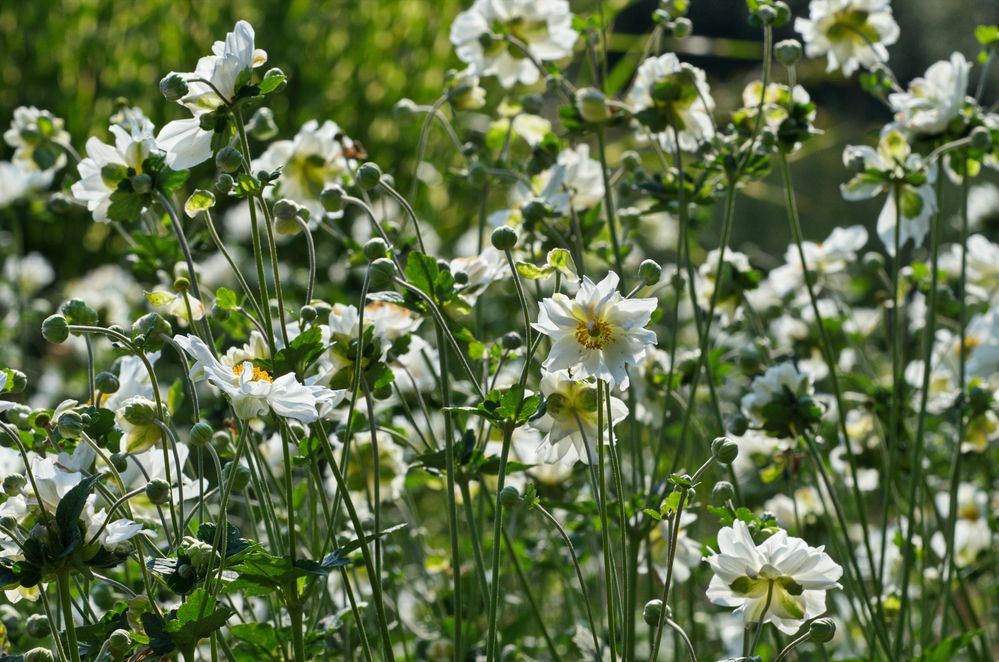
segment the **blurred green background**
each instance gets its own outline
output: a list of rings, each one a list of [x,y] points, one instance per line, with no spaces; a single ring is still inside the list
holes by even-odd
[[[269,66],[279,66],[289,74],[289,86],[271,102],[283,137],[291,137],[306,119],[332,119],[367,147],[369,154],[408,189],[419,125],[399,125],[390,114],[394,102],[405,96],[426,104],[439,96],[446,69],[460,66],[447,39],[450,22],[470,0],[386,0],[374,1],[236,0],[229,2],[182,0],[7,0],[0,5],[0,124],[5,126],[16,106],[26,104],[47,108],[64,118],[78,148],[91,133],[106,137],[107,120],[118,96],[142,107],[157,125],[185,115],[183,109],[162,99],[156,83],[168,70],[191,71],[196,61],[242,17],[257,29],[257,45],[269,52]],[[844,178],[839,159],[844,144],[870,139],[870,132],[889,119],[888,111],[860,91],[857,80],[824,75],[824,61],[804,63],[799,78],[819,104],[819,125],[827,132],[798,157],[795,174],[808,236],[821,239],[834,225],[860,222],[872,227],[879,203],[844,203],[837,188]],[[744,0],[692,0],[693,38],[665,44],[707,71],[721,113],[737,104],[744,83],[759,76],[760,32],[746,24]],[[995,0],[895,0],[892,4],[903,36],[891,50],[891,63],[903,83],[957,48],[972,58],[977,51],[972,32],[976,24],[999,22],[999,3]],[[82,214],[28,224],[27,249],[44,252],[65,277],[106,259],[102,241],[84,237],[93,224]],[[749,200],[740,201],[736,245],[745,248],[750,239],[759,247],[758,258],[782,253],[788,237],[777,188],[764,183],[747,190]],[[612,56],[634,68],[657,2],[610,0],[606,4],[615,19]],[[457,228],[474,216],[475,201],[460,192],[427,194],[425,186],[416,206],[422,215]],[[595,0],[570,2],[574,12],[584,15],[595,10]],[[985,99],[999,94],[999,67],[994,68]],[[795,16],[807,15],[807,0],[790,0]],[[208,163],[195,171],[193,183],[214,175]],[[446,166],[447,144],[436,142]],[[776,38],[795,36],[789,25]],[[502,91],[490,86],[490,104]],[[0,158],[9,158],[11,149],[1,146]]]

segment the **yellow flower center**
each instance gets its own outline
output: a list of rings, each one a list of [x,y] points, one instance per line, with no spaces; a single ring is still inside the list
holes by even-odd
[[[588,349],[602,349],[612,341],[612,330],[610,324],[604,320],[600,319],[597,319],[586,322],[579,322],[576,331],[575,336],[579,344]]]
[[[273,377],[266,371],[258,367],[254,366],[251,381],[261,381],[269,383],[273,383]],[[233,375],[241,376],[244,369],[244,363],[240,363],[232,368]]]

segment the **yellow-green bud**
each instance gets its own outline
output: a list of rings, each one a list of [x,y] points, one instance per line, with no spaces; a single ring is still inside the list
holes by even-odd
[[[219,150],[215,157],[216,167],[224,173],[232,173],[236,171],[241,167],[243,160],[242,153],[234,146],[228,145]]]
[[[357,172],[357,184],[364,190],[369,191],[375,188],[380,182],[382,178],[382,172],[379,166],[373,162],[366,162],[360,166]]]
[[[170,498],[170,486],[165,480],[159,479],[154,479],[147,484],[145,488],[145,495],[152,504],[157,505],[162,505],[167,503]]]
[[[578,89],[575,96],[576,101],[576,105],[581,117],[587,122],[596,123],[600,123],[606,121],[610,116],[610,111],[607,104],[607,97],[599,90],[592,87]]]

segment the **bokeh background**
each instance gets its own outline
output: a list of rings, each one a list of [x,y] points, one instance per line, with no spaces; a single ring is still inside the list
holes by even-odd
[[[366,146],[370,156],[407,188],[413,174],[418,125],[397,122],[390,111],[400,97],[427,104],[439,96],[446,70],[460,66],[447,39],[450,22],[471,0],[383,0],[375,1],[235,0],[228,2],[185,0],[5,0],[0,6],[0,125],[5,125],[17,105],[37,105],[63,117],[78,149],[92,133],[106,138],[108,119],[119,97],[142,107],[157,125],[185,115],[183,109],[162,99],[156,83],[168,70],[191,71],[196,61],[242,17],[257,28],[257,45],[269,52],[269,66],[280,66],[289,76],[288,88],[271,103],[283,137],[291,137],[307,119],[332,119]],[[878,126],[890,118],[887,110],[860,90],[858,80],[824,75],[824,61],[803,62],[798,77],[819,105],[818,125],[826,132],[796,157],[795,176],[808,238],[823,238],[835,224],[863,223],[872,228],[880,202],[846,204],[839,195],[842,147],[849,142],[870,141]],[[747,25],[744,0],[692,0],[693,36],[683,41],[669,40],[665,46],[707,70],[721,115],[736,105],[744,83],[760,76],[760,31]],[[891,50],[891,63],[902,84],[957,48],[973,59],[977,51],[973,35],[975,24],[999,22],[998,0],[894,0],[892,5],[904,37]],[[60,277],[71,276],[108,259],[107,227],[94,225],[84,213],[31,221],[26,230],[26,249],[43,252],[56,266]],[[788,241],[779,188],[764,181],[751,187],[739,202],[735,244],[762,265],[782,254]],[[626,87],[652,23],[655,0],[607,0],[606,5],[615,17],[611,40],[613,62],[619,66],[615,84]],[[477,203],[446,181],[441,186],[423,187],[416,203],[419,212],[452,237],[473,218]],[[446,142],[431,143],[431,158],[448,164]],[[993,67],[985,97],[999,93],[999,67]],[[573,11],[584,14],[595,9],[595,0],[572,0]],[[214,176],[211,163],[193,172],[192,185]],[[807,14],[807,0],[789,0],[796,17]],[[775,38],[796,36],[788,25]],[[492,85],[489,98],[494,101],[503,91]],[[9,158],[11,149],[2,144],[0,158]]]

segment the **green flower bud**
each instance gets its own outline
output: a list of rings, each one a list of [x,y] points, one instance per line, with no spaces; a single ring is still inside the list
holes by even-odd
[[[643,619],[646,624],[652,626],[657,626],[661,618],[663,612],[664,606],[661,599],[652,599],[647,602],[643,609]],[[666,610],[667,619],[672,613],[667,605]]]
[[[9,496],[18,496],[27,483],[25,476],[15,473],[3,478],[2,487],[4,493]]]
[[[734,486],[729,481],[720,481],[712,488],[712,499],[719,503],[724,503],[735,497]]]
[[[401,122],[411,119],[417,112],[417,104],[409,98],[403,98],[396,102],[392,110],[392,115],[394,119]]]
[[[170,486],[165,480],[159,479],[155,479],[146,484],[145,490],[145,495],[152,504],[157,505],[163,505],[169,502],[171,491]]]
[[[278,128],[274,120],[273,113],[269,108],[263,107],[257,110],[251,118],[247,126],[247,130],[254,139],[261,141],[268,141],[278,134]]]
[[[237,171],[241,166],[243,162],[243,154],[234,146],[228,145],[220,149],[215,156],[216,167],[223,173],[232,173]]]
[[[518,234],[514,228],[507,226],[501,226],[492,231],[491,237],[491,242],[495,249],[502,251],[507,251],[512,249],[516,246],[518,239]]]
[[[661,277],[662,269],[659,264],[652,260],[644,260],[639,267],[639,276],[645,285],[653,285],[658,283]]]
[[[380,258],[373,261],[369,266],[369,274],[370,284],[377,289],[388,289],[394,286],[394,279],[397,274],[397,270],[393,261],[387,258]]]
[[[520,101],[523,112],[534,115],[538,115],[542,112],[544,104],[544,99],[541,95],[535,94],[526,94],[522,96]]]
[[[577,109],[581,117],[586,121],[592,123],[600,123],[605,121],[610,118],[610,111],[608,107],[606,95],[596,88],[591,87],[587,87],[576,90],[575,99]]]
[[[262,80],[265,81],[272,78],[282,78],[281,82],[270,92],[278,92],[284,89],[287,85],[286,76],[282,69],[274,67],[266,71]]]
[[[836,631],[836,626],[834,621],[830,618],[820,618],[811,622],[809,626],[809,634],[812,640],[818,643],[826,643],[832,640]]]
[[[379,166],[373,162],[366,162],[358,168],[356,179],[359,186],[364,190],[369,191],[375,188],[380,182],[382,178],[382,172]]]
[[[115,453],[110,456],[110,463],[114,468],[114,469],[120,473],[125,472],[128,468],[128,462],[127,455],[123,453]]]
[[[216,177],[213,183],[213,187],[220,193],[228,194],[236,183],[234,179],[230,174],[222,172]]]
[[[190,434],[190,442],[193,446],[198,447],[206,445],[211,441],[214,431],[211,425],[204,421],[199,421],[192,426]]]
[[[52,632],[48,618],[43,614],[32,614],[27,617],[25,630],[29,637],[40,639],[47,636]]]
[[[97,312],[82,300],[75,297],[64,303],[61,307],[60,311],[65,317],[70,324],[79,325],[95,325],[98,320]]]
[[[882,269],[885,265],[885,258],[880,254],[872,251],[865,254],[862,259],[863,266],[870,271],[876,271]]]
[[[455,282],[458,285],[465,285],[469,282],[469,278],[467,273],[463,271],[458,271],[452,274]]]
[[[49,649],[41,647],[36,647],[23,654],[23,662],[51,662],[55,659],[52,652]]]
[[[741,414],[735,414],[728,420],[727,430],[735,436],[741,436],[745,434],[748,429],[749,423],[748,419]]]
[[[142,426],[153,425],[157,418],[157,414],[153,405],[150,401],[142,400],[136,400],[127,404],[123,409],[122,415],[125,420],[133,425]]]
[[[474,186],[480,187],[486,183],[489,175],[486,167],[480,162],[476,161],[470,165],[467,171],[467,175],[470,183]]]
[[[992,144],[992,136],[990,131],[984,126],[978,126],[970,132],[970,143],[973,148],[977,150],[984,151],[988,150]]]
[[[17,519],[10,515],[5,515],[0,518],[0,527],[9,530],[15,530],[18,524]]]
[[[320,195],[320,201],[324,210],[330,213],[336,213],[340,212],[344,209],[345,203],[344,199],[347,194],[342,187],[338,185],[324,187]]]
[[[681,17],[673,20],[673,25],[672,36],[677,39],[684,39],[692,33],[693,29],[693,25],[691,20],[685,17]]]
[[[27,429],[31,428],[30,419],[32,411],[28,406],[17,404],[6,410],[7,420],[20,429]]]
[[[637,152],[633,150],[628,150],[622,154],[621,160],[624,168],[630,172],[634,172],[641,167],[642,163],[641,155]]]
[[[521,495],[519,491],[515,486],[507,485],[499,492],[499,502],[506,508],[511,508],[519,504],[521,500]]]
[[[190,286],[190,280],[186,277],[180,276],[175,279],[173,284],[174,290],[178,292],[183,293],[189,290]]]
[[[69,411],[62,414],[57,421],[57,429],[60,435],[67,439],[77,439],[85,429],[86,425],[81,414],[75,411]]]
[[[114,605],[116,600],[114,592],[109,584],[102,582],[95,585],[91,593],[91,597],[96,605],[103,610],[111,609]]]
[[[162,347],[163,342],[159,335],[171,335],[172,329],[169,323],[160,315],[154,312],[142,316],[135,321],[132,330],[132,339],[148,351],[156,351]]]
[[[228,448],[231,441],[231,437],[229,433],[225,431],[218,431],[213,434],[211,442],[212,446],[218,451],[226,451]]]
[[[117,658],[124,657],[132,647],[132,642],[129,633],[123,629],[116,629],[110,635],[108,641],[108,651]]]
[[[719,437],[714,439],[711,445],[712,454],[719,464],[727,465],[734,461],[738,455],[739,449],[737,443],[725,437]]]
[[[792,67],[802,58],[802,44],[796,39],[787,39],[778,42],[774,48],[774,53],[776,58],[779,63],[786,67]]]
[[[120,382],[117,376],[114,373],[103,371],[98,373],[95,379],[96,388],[103,393],[108,394],[116,393],[120,387]]]
[[[223,476],[225,480],[231,483],[231,489],[237,491],[241,491],[246,488],[250,481],[251,476],[249,470],[246,466],[233,462],[231,462],[223,468]]]
[[[305,322],[309,323],[314,321],[318,318],[318,314],[316,308],[310,305],[305,305],[300,308],[299,315],[300,319]]]
[[[363,252],[366,259],[370,262],[372,262],[380,258],[385,258],[388,254],[388,247],[384,240],[378,237],[375,237],[366,242],[363,248]]]
[[[512,331],[502,335],[501,342],[503,349],[512,351],[517,349],[522,346],[523,340],[520,334],[514,331]]]
[[[772,25],[777,20],[778,14],[776,9],[769,5],[762,5],[757,10],[755,14],[756,18],[764,25]]]
[[[188,93],[189,89],[188,84],[180,74],[172,72],[161,79],[159,86],[161,92],[166,100],[171,101],[178,101]]]
[[[790,21],[791,15],[791,10],[788,4],[781,0],[777,0],[773,5],[777,15],[773,25],[778,28],[785,26]]]
[[[300,206],[294,202],[283,198],[276,201],[273,206],[273,213],[275,218],[280,219],[293,219],[297,216]]]
[[[521,208],[521,213],[525,222],[529,224],[537,223],[549,216],[549,208],[542,200],[531,200]]]
[[[141,195],[149,193],[152,189],[152,178],[147,174],[143,173],[131,177],[130,182],[134,192]]]

